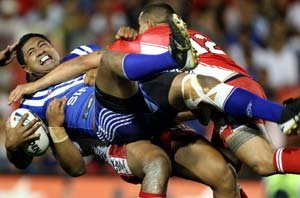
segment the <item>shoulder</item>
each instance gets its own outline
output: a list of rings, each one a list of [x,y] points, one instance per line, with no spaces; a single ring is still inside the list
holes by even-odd
[[[64,62],[77,57],[80,56],[89,54],[96,51],[100,50],[102,48],[99,45],[95,44],[90,44],[86,45],[82,45],[72,50],[69,54],[64,57],[63,58],[61,62]]]

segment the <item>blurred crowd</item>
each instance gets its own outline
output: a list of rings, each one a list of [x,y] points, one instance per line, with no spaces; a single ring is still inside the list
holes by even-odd
[[[281,102],[288,97],[299,96],[300,90],[300,0],[175,0],[165,0],[184,18],[189,27],[209,36],[218,44],[222,46],[225,50],[237,63],[250,72],[253,78],[257,80],[264,88],[269,98],[276,101]],[[67,54],[70,50],[82,44],[95,43],[104,46],[114,41],[114,34],[120,26],[129,26],[137,28],[137,20],[138,14],[144,5],[153,1],[147,0],[37,0],[0,0],[0,50],[17,41],[23,33],[36,32],[47,34],[61,55]],[[9,114],[17,106],[7,106],[8,93],[18,84],[24,82],[24,74],[16,61],[4,69],[0,67],[0,173],[14,173],[19,172],[7,162],[4,146],[4,134],[2,128]],[[33,174],[45,173],[54,174],[62,172],[49,152],[42,157],[36,158],[36,162],[31,165],[25,172]],[[97,159],[87,158],[89,173],[110,173],[110,169]],[[282,144],[296,144],[300,141],[291,140],[287,141],[280,136],[278,141]],[[272,136],[279,132],[276,126],[271,125],[275,131]]]

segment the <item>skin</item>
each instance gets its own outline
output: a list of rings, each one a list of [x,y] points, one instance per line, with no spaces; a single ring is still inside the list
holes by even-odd
[[[54,143],[55,153],[57,154],[56,157],[64,171],[68,173],[69,175],[74,176],[79,176],[84,174],[86,170],[85,167],[85,163],[83,158],[81,154],[77,148],[71,141],[68,137],[67,139],[62,142],[58,143]],[[51,101],[47,109],[46,114],[46,118],[48,122],[49,127],[55,127],[59,128],[60,132],[66,134],[66,132],[63,126],[65,118],[64,110],[66,103],[67,99],[65,98],[61,98],[63,99],[55,99]]]
[[[8,120],[6,123],[6,137],[5,146],[7,150],[13,151],[17,150],[19,146],[21,146],[27,141],[29,141],[34,140],[34,139],[39,137],[35,132],[41,125],[38,121],[37,119],[30,121],[27,125],[23,126],[22,124],[26,119],[28,116],[28,114],[24,114],[15,128],[15,131],[10,125]]]
[[[98,61],[100,58],[100,65],[98,68],[96,79],[96,85],[103,91],[108,94],[121,98],[128,98],[134,95],[137,91],[137,85],[135,82],[131,82],[126,79],[123,74],[122,68],[119,66],[123,59],[124,55],[119,53],[107,53],[103,56],[103,52],[98,53],[98,59],[96,54],[92,54],[89,61],[83,60],[79,60],[83,63],[84,62],[87,64],[80,64],[83,65],[89,65],[97,66]],[[262,137],[255,137],[251,142],[247,142],[235,152],[235,155],[243,162],[250,166],[256,172],[261,175],[268,175],[276,173],[273,167],[272,157],[274,152],[274,149],[268,141]],[[171,85],[171,88],[169,92],[169,101],[171,105],[181,111],[187,111],[188,109],[185,105],[182,98],[181,89],[181,83],[183,78],[186,74],[181,74],[176,77]],[[149,28],[153,26],[153,24],[141,19],[141,16],[139,22],[141,27],[140,32],[142,32]],[[253,156],[257,156],[251,148],[254,146],[260,149],[260,154],[257,158]],[[61,72],[66,72],[66,75],[71,74],[63,69],[63,64],[56,69]],[[226,138],[226,142],[230,141],[231,137]],[[209,87],[205,87],[208,89],[214,85],[210,85]],[[112,86],[117,88],[112,90],[111,88]],[[51,76],[55,79],[55,74]],[[117,80],[111,81],[112,78]],[[201,79],[204,81],[206,79]],[[247,158],[244,156],[249,156]],[[103,65],[107,67],[101,66]]]
[[[273,165],[273,156],[275,149],[271,144],[265,137],[261,136],[256,136],[246,142],[234,152],[235,156],[244,163],[246,164],[254,171],[258,174],[264,176],[269,175],[277,173]],[[189,110],[186,106],[182,97],[182,80],[186,74],[181,74],[176,76],[171,85],[168,96],[170,105],[181,111],[187,111]],[[149,28],[153,27],[153,23],[149,22],[150,19],[146,20],[142,18],[142,12],[139,17],[139,23],[140,27],[139,32],[143,32]],[[211,82],[202,88],[208,90],[217,85],[217,81],[214,85],[210,80],[209,77],[201,76],[201,81],[206,82],[204,81]],[[227,144],[231,139],[232,135],[225,140]],[[251,148],[256,148],[255,151]]]
[[[222,155],[205,141],[200,139],[198,141],[190,143],[185,143],[181,148],[176,151],[175,158],[174,171],[176,175],[195,181],[204,183],[212,187],[216,198],[225,198],[236,197],[236,182],[235,177],[228,166]],[[137,84],[124,78],[123,73],[119,66],[124,57],[124,54],[115,52],[111,53],[99,51],[84,57],[79,57],[56,67],[49,73],[35,82],[27,84],[25,88],[33,89],[41,85],[46,87],[51,84],[60,82],[56,73],[58,71],[60,77],[68,78],[81,72],[85,72],[91,69],[97,69],[97,74],[95,80],[97,86],[103,91],[111,95],[121,98],[127,98],[135,94],[138,91]],[[163,150],[147,141],[139,141],[128,144],[127,149],[129,165],[135,175],[143,179],[141,190],[145,192],[158,193],[165,193],[167,188],[167,184],[171,171],[170,160]],[[37,47],[36,56],[26,60],[33,61],[25,66],[29,71],[38,71],[43,74],[51,65],[45,69],[41,64],[39,57],[42,52],[42,48]],[[37,46],[39,39],[32,38],[27,41],[31,44],[23,48],[25,54],[31,46]],[[12,92],[12,95],[18,91],[24,91],[24,86],[20,86]],[[70,65],[76,66],[72,70],[68,69]],[[191,157],[198,160],[192,160],[188,157],[191,152]],[[44,50],[50,53],[51,49]],[[117,80],[112,82],[112,78]],[[213,167],[210,163],[215,164]],[[217,174],[209,175],[216,172]],[[152,152],[144,152],[150,150]],[[177,140],[180,145],[180,140]]]
[[[4,49],[0,51],[0,67],[2,66],[9,65],[7,64],[11,63],[15,56],[15,54],[14,50],[17,44],[17,42],[11,45],[9,45]]]
[[[34,76],[40,77],[48,73],[59,64],[60,58],[57,52],[52,46],[52,45],[41,38],[37,37],[32,37],[23,47],[24,58],[27,65],[23,65],[25,71],[30,74],[34,74]],[[50,57],[50,60],[45,62],[44,64],[41,63],[41,59],[47,55]]]
[[[22,169],[27,167],[31,162],[33,158],[25,154],[22,150],[22,145],[26,142],[39,137],[35,132],[41,124],[36,120],[31,121],[30,123],[24,126],[22,124],[26,119],[28,115],[26,113],[21,119],[17,126],[12,128],[7,121],[5,130],[6,132],[5,147],[7,151],[8,159],[18,168]],[[71,142],[69,138],[64,141],[60,143],[54,143],[54,148],[53,152],[56,153],[56,157],[64,171],[70,175],[76,177],[84,174],[86,170],[84,161],[79,151],[72,142]],[[64,121],[64,110],[66,99],[54,99],[49,105],[46,113],[47,121],[51,127],[60,127],[62,132],[66,132],[62,126]],[[19,153],[19,157],[14,157],[18,159],[15,159],[12,156],[14,151]]]

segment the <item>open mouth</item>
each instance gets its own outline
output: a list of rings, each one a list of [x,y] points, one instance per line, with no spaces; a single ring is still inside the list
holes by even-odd
[[[40,64],[42,65],[46,65],[53,62],[53,60],[51,56],[47,55],[43,56],[40,60]]]

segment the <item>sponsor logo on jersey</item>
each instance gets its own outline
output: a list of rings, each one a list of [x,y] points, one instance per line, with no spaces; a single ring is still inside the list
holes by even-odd
[[[88,118],[89,112],[94,103],[94,95],[91,95],[89,98],[87,103],[86,104],[82,118],[86,120]]]

